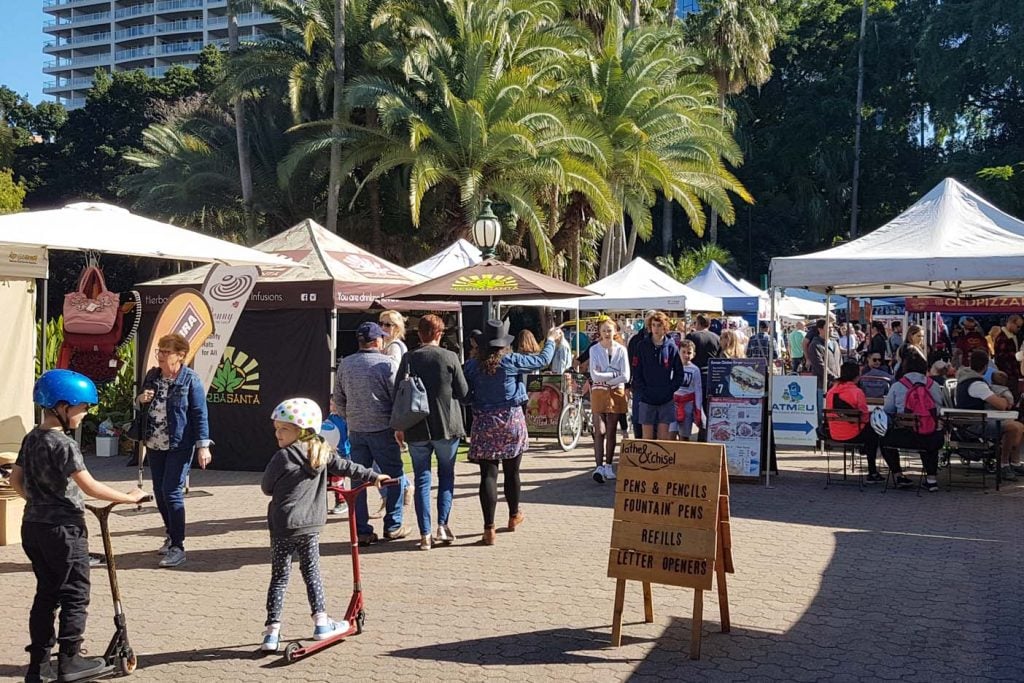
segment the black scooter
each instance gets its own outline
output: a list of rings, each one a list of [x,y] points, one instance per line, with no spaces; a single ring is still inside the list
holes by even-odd
[[[82,681],[91,681],[106,677],[117,671],[122,675],[129,675],[136,669],[137,659],[129,641],[125,615],[122,607],[120,593],[116,573],[115,557],[113,552],[109,528],[109,515],[113,508],[120,503],[111,503],[100,506],[86,503],[86,507],[95,514],[99,522],[114,610],[114,622],[115,630],[103,656],[105,667]],[[149,495],[138,502],[148,502],[154,499]]]

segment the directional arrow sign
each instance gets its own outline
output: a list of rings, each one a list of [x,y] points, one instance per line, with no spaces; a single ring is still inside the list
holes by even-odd
[[[815,429],[815,426],[808,422],[804,422],[803,424],[795,423],[775,422],[774,425],[775,430],[780,431],[794,431],[806,434]]]

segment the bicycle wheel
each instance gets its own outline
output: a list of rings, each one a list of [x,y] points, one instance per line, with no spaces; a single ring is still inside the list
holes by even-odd
[[[560,416],[558,426],[558,442],[563,451],[571,451],[576,445],[580,437],[582,429],[582,412],[580,404],[575,402],[570,402],[563,409]]]

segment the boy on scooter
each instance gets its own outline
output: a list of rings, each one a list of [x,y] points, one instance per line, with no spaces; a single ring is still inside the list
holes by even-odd
[[[43,408],[43,421],[23,439],[11,478],[12,487],[27,500],[21,530],[23,547],[38,582],[29,620],[30,664],[24,680],[28,683],[54,680],[50,657],[54,642],[60,643],[56,680],[65,683],[87,680],[105,669],[103,658],[85,659],[79,653],[84,636],[90,592],[88,537],[84,516],[84,495],[112,502],[135,503],[146,496],[138,487],[126,495],[95,480],[85,467],[81,450],[69,434],[79,426],[90,405],[98,403],[97,388],[89,378],[70,370],[52,370],[43,374],[34,386],[33,401]],[[54,616],[59,607],[59,634],[55,638]]]

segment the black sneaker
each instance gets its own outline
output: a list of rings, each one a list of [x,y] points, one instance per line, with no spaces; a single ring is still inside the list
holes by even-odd
[[[937,481],[926,481],[923,486],[930,492],[939,492],[939,485]]]
[[[105,670],[106,664],[102,658],[84,658],[76,651],[73,655],[62,653],[58,656],[58,674],[57,681],[61,683],[72,683],[97,676]]]
[[[866,476],[865,481],[868,483],[880,483],[885,481],[885,477],[876,472],[877,473],[871,473]]]
[[[40,662],[31,662],[24,678],[25,683],[51,683],[56,680],[56,672],[54,671],[50,656],[48,655]]]
[[[914,486],[914,482],[909,478],[905,476],[900,475],[896,477],[895,484],[896,488],[905,489],[911,488]]]

